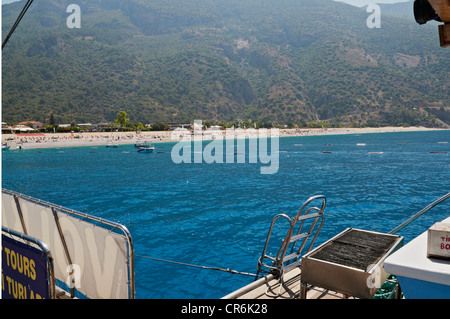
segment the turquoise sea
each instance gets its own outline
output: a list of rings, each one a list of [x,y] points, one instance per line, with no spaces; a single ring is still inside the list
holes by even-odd
[[[123,224],[131,231],[137,255],[209,267],[227,268],[243,272],[256,273],[257,261],[262,251],[272,216],[281,213],[294,215],[303,202],[312,195],[322,194],[326,196],[325,223],[316,243],[319,244],[349,227],[384,232],[390,231],[406,219],[449,191],[450,187],[450,130],[443,131],[339,135],[279,138],[279,171],[272,175],[260,175],[261,163],[220,164],[216,163],[176,164],[171,161],[171,150],[175,143],[156,144],[155,152],[150,154],[137,153],[133,145],[123,145],[119,148],[91,147],[14,150],[2,152],[2,187]],[[135,257],[136,298],[219,298],[252,281],[252,277]],[[450,216],[450,202],[447,201],[431,210],[399,233],[408,241],[423,232],[435,222]]]

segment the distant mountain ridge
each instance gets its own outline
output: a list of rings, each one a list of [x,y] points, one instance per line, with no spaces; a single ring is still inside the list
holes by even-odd
[[[386,15],[394,17],[400,18],[411,21],[415,21],[413,12],[413,8],[414,0],[407,2],[396,3],[390,4],[380,4],[381,11],[384,16],[384,14]]]
[[[2,52],[2,120],[11,122],[29,120],[47,122],[51,114],[60,122],[101,122],[113,120],[119,111],[125,110],[132,121],[145,123],[164,122],[190,122],[196,119],[229,122],[265,122],[302,125],[311,121],[327,121],[331,123],[356,123],[370,125],[411,125],[444,126],[450,124],[449,63],[450,51],[440,48],[434,26],[418,26],[413,22],[382,15],[381,29],[369,29],[366,24],[369,13],[362,9],[333,1],[289,0],[173,0],[164,2],[155,0],[105,0],[77,1],[81,9],[81,29],[69,29],[66,25],[68,0],[42,0],[33,3],[16,32]],[[2,30],[5,35],[23,6],[23,1],[3,6]]]

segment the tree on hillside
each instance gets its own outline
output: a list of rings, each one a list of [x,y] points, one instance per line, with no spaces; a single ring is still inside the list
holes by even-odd
[[[116,120],[115,119],[114,123],[119,125],[122,128],[127,125],[130,121],[130,120],[127,116],[126,112],[124,111],[119,111],[121,112],[117,113]]]
[[[49,119],[49,125],[53,125],[52,126],[56,124],[55,117],[54,119],[54,115],[52,112]]]

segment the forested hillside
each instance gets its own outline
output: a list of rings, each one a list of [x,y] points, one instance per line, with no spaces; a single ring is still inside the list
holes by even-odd
[[[328,0],[78,0],[81,11],[81,28],[68,28],[66,24],[68,0],[41,0],[34,2],[2,52],[2,120],[8,122],[32,120],[47,122],[52,113],[57,122],[99,122],[112,121],[118,112],[125,110],[133,122],[191,122],[195,119],[229,122],[264,122],[301,125],[313,121],[325,121],[336,124],[354,122],[364,125],[412,125],[441,126],[450,124],[450,50],[440,48],[436,24],[420,26],[411,20],[382,15],[381,29],[369,29],[366,24],[369,14],[363,9]],[[21,1],[3,6],[2,30],[4,38],[25,3]]]

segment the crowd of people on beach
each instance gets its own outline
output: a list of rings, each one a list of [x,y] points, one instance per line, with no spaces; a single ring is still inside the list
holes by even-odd
[[[182,139],[182,135],[175,131],[151,131],[143,132],[98,132],[64,133],[6,134],[2,134],[2,145],[5,147],[11,147],[11,149],[22,148],[33,148],[56,147],[75,146],[106,145],[112,142],[116,144],[133,144],[145,142],[149,143],[156,142],[175,142],[177,138]],[[307,128],[285,129],[278,129],[278,137],[322,135],[349,134],[370,133],[424,130],[428,128],[418,127],[412,127],[406,128],[398,127],[384,128]],[[201,130],[202,137],[204,140],[221,138],[225,139],[231,137],[229,130]],[[234,132],[235,137],[243,132],[237,128]],[[191,135],[195,133],[191,131]]]
[[[71,133],[51,134],[7,134],[2,137],[2,145],[9,146],[13,148],[28,148],[51,147],[75,146],[96,145],[102,145],[111,142],[127,144],[137,143],[144,139],[149,140],[157,141],[165,139],[165,134],[132,134],[119,132],[121,133],[85,133],[75,134]]]

